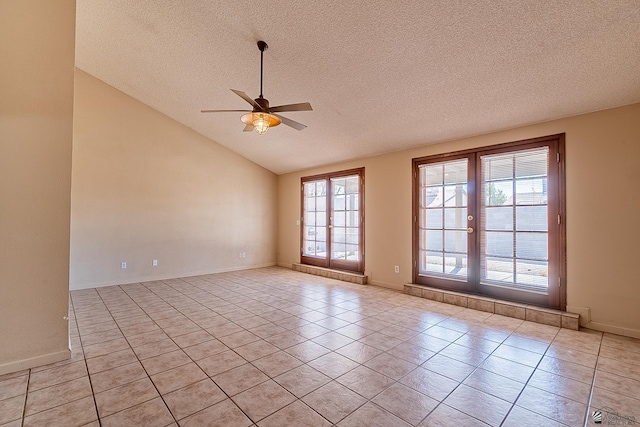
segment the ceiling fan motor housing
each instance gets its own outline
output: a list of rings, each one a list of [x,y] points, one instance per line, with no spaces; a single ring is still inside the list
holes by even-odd
[[[260,97],[259,97],[255,99],[256,104],[258,104],[262,110],[263,111],[267,111],[265,110],[269,109],[269,102],[266,98]],[[261,111],[255,108],[254,108],[254,112],[258,112]]]

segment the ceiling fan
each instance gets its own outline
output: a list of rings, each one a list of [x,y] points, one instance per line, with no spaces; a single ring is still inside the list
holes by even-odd
[[[274,127],[283,123],[299,131],[305,129],[306,125],[300,123],[275,113],[297,111],[313,111],[309,102],[270,107],[267,99],[263,97],[262,91],[263,83],[263,56],[264,52],[268,47],[267,43],[263,41],[258,41],[257,46],[261,53],[260,88],[260,94],[258,98],[252,99],[244,92],[238,90],[230,89],[236,94],[242,98],[252,106],[253,110],[201,110],[202,113],[233,112],[247,112],[241,119],[245,126],[244,131],[247,132],[254,130],[259,134],[265,134],[270,127]]]

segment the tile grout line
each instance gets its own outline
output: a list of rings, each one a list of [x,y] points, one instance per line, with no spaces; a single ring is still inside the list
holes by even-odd
[[[537,363],[532,372],[527,379],[521,391],[519,392],[512,405],[508,411],[500,425],[502,426],[515,406],[517,402],[529,383],[532,377],[535,373],[539,366],[549,349],[554,340],[558,335],[560,330],[558,330],[552,339],[547,346],[545,352]],[[543,414],[538,414],[544,417],[550,419],[552,418],[547,417]],[[556,420],[552,420],[560,424],[564,424]],[[536,411],[531,411],[534,412]]]
[[[76,322],[76,327],[78,330],[78,337],[83,353],[83,359],[85,363],[85,367],[87,371],[87,377],[88,377],[92,393],[96,415],[99,426],[103,426],[99,412],[92,381],[91,376],[88,365],[87,359],[84,353],[84,346],[82,342],[82,335],[80,332],[80,328],[78,327],[76,314],[75,309],[75,305],[73,302],[73,296],[71,296],[72,305],[74,312],[74,318]],[[97,290],[95,292],[104,306],[108,309],[104,303],[101,296]],[[111,316],[114,322],[115,324],[115,319]]]
[[[594,374],[592,379],[592,383],[590,389],[589,399],[588,399],[584,425],[586,427],[589,423],[589,418],[591,405],[595,388],[596,381],[598,373],[598,367],[600,363],[600,354],[602,346],[602,341],[604,338],[604,333],[601,336],[600,344],[598,348],[598,352],[596,362],[594,369]]]
[[[24,427],[24,422],[26,411],[26,407],[29,390],[29,385],[31,374],[31,369],[29,369],[27,375],[27,383],[25,391],[24,400],[22,411],[21,422],[21,427]]]
[[[458,381],[454,379],[451,379],[459,383],[440,401],[438,401],[438,403],[421,421],[418,425],[426,420],[440,405],[443,405],[450,406],[443,402],[450,396],[462,385],[464,381],[480,368],[480,365],[478,365],[468,374],[467,374],[463,380],[459,381]],[[445,357],[449,357],[440,353],[447,348],[456,341],[453,341],[429,358],[427,361],[439,354],[440,354]],[[461,412],[479,421],[484,423],[485,422],[472,415],[465,413],[467,412],[460,411]],[[483,361],[487,359],[488,357],[492,355],[499,346],[490,353],[489,354]],[[504,339],[504,340],[500,342],[501,346],[507,338]],[[438,325],[447,319],[443,319],[442,321],[435,325]],[[462,335],[468,335],[468,332],[466,332]],[[426,361],[422,364],[418,366],[421,367]],[[505,420],[508,415],[509,414],[505,415]],[[497,396],[490,395],[492,396],[497,398]],[[453,409],[458,410],[458,409],[452,407]],[[462,336],[458,338],[458,339],[462,338]],[[425,369],[430,370],[427,368],[422,368]],[[456,360],[456,359],[451,358],[451,359]],[[483,391],[479,390],[477,390],[481,392]],[[513,405],[511,406],[515,405],[515,401]],[[510,333],[509,337],[512,334]],[[464,363],[466,362],[462,362],[460,363]],[[440,326],[443,327],[445,326]]]
[[[144,371],[147,377],[155,389],[173,420],[177,425],[177,421],[168,407],[161,394],[152,380],[141,361],[126,337],[117,321],[113,316],[111,311],[98,290],[98,296],[105,306],[117,327],[120,332],[132,351],[138,362]],[[108,415],[105,418],[122,412],[128,409],[138,406],[155,399],[155,397],[145,401],[129,407],[121,409],[121,410]],[[120,290],[140,308],[142,309],[121,287],[120,285],[116,285]],[[103,391],[108,391],[126,384],[130,384],[136,380],[130,382],[116,386],[110,389]],[[98,418],[101,426],[101,418],[98,413]],[[98,412],[97,403],[96,404],[96,412]],[[156,326],[161,327],[157,323]],[[151,319],[154,323],[153,319]],[[166,425],[170,425],[170,423]],[[95,400],[95,394],[94,397]]]
[[[151,379],[151,377],[146,370],[143,365],[141,359],[139,359],[139,358],[131,344],[122,330],[116,319],[112,315],[110,310],[108,304],[105,303],[103,298],[102,297],[98,291],[99,295],[104,304],[106,309],[108,310],[118,329],[129,346],[129,347],[136,358],[136,359],[145,372],[145,373],[151,382],[158,393],[158,396],[162,397],[159,391]],[[135,300],[132,299],[128,293],[122,289],[120,285],[116,286],[131,300],[142,310],[143,310],[148,317],[148,313],[137,304]],[[117,413],[121,412],[127,409],[132,408],[130,407],[129,407],[113,413]],[[151,319],[157,327],[158,326],[162,331],[162,329],[156,322],[155,324],[155,320]],[[134,406],[153,400],[153,398],[146,401],[140,403]],[[147,332],[143,332],[135,335],[133,336],[145,334]],[[130,384],[131,382],[123,384],[122,385]],[[116,388],[120,386],[116,386],[111,389]],[[104,372],[108,371],[107,369],[106,371],[102,371]],[[122,365],[120,366],[124,366],[126,365]],[[174,421],[176,421],[174,417]],[[171,413],[170,409],[169,412]],[[109,414],[112,415],[114,414]]]

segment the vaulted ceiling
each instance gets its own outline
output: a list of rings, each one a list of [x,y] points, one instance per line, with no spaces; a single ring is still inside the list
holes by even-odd
[[[257,1],[157,0],[77,0],[76,66],[114,87],[277,174],[367,156],[640,102],[640,2],[636,0],[531,0],[487,1],[361,0],[335,1],[282,0]],[[201,114],[200,109],[243,109],[249,106],[229,89],[243,90],[254,99],[259,94],[260,54],[255,42],[265,40],[270,48],[265,52],[264,95],[274,105],[309,101],[315,111],[282,114],[309,126],[301,132],[282,125],[263,135],[242,131],[241,113]]]

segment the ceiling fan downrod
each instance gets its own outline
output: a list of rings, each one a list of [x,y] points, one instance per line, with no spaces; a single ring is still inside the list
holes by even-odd
[[[260,76],[260,93],[259,98],[263,98],[263,56],[264,52],[268,47],[267,43],[261,40],[257,42],[257,45],[261,53],[261,57]]]

